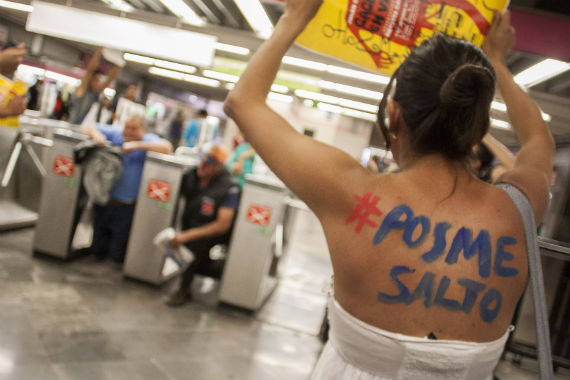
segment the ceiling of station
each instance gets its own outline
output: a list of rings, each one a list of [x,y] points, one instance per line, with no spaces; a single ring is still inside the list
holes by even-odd
[[[119,15],[167,26],[180,27],[189,30],[218,36],[218,42],[249,48],[252,53],[242,56],[216,50],[216,57],[247,61],[262,41],[256,35],[234,0],[183,0],[207,25],[200,27],[180,23],[178,18],[164,5],[169,1],[161,0],[47,0],[52,2],[94,11]],[[570,142],[570,70],[531,88],[530,92],[544,110],[552,116],[550,127],[558,142]],[[511,0],[511,7],[570,18],[570,2],[557,0]],[[382,91],[384,86],[348,77],[340,77],[324,72],[316,72],[308,68],[284,65],[285,69],[304,75],[318,76],[321,80],[331,81],[374,91]],[[210,99],[223,100],[228,90],[223,85],[218,88],[201,86],[164,78],[169,85],[190,91]],[[515,51],[508,57],[508,65],[513,73],[519,72],[546,58]],[[287,55],[354,69],[354,66],[294,46]],[[266,14],[274,25],[282,13],[282,5],[277,1],[266,0],[261,2]],[[27,13],[2,9],[0,16],[21,25],[26,23]],[[497,137],[507,144],[516,145],[516,141],[512,131],[504,130],[496,130]],[[148,66],[128,61],[128,67],[144,76],[151,77],[148,73]],[[363,102],[376,103],[372,100],[343,94],[343,97]],[[73,44],[89,52],[93,47],[77,43]],[[127,13],[116,10],[122,6],[132,7]],[[335,96],[340,94],[322,89],[323,93]],[[23,3],[30,3],[26,0],[14,0]]]

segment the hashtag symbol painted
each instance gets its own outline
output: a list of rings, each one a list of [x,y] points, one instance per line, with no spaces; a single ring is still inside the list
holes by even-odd
[[[365,224],[372,227],[377,227],[376,223],[369,219],[369,215],[375,215],[379,216],[383,213],[376,207],[376,205],[380,198],[379,196],[374,196],[371,201],[370,199],[372,195],[370,192],[362,196],[355,196],[354,198],[358,200],[359,202],[352,211],[349,217],[346,219],[345,224],[349,224],[358,219],[358,221],[355,232],[359,234]]]

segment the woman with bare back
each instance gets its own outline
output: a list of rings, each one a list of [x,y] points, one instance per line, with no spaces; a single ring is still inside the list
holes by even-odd
[[[515,308],[526,286],[528,274],[526,235],[533,233],[519,213],[518,206],[532,210],[536,224],[541,221],[548,205],[548,186],[554,152],[554,143],[537,106],[516,84],[506,66],[505,59],[515,40],[508,13],[495,15],[482,50],[467,42],[442,36],[435,36],[416,48],[392,76],[379,107],[378,122],[401,172],[388,174],[372,174],[344,152],[298,133],[266,104],[266,97],[286,52],[320,7],[319,0],[290,0],[271,37],[261,45],[225,103],[225,112],[235,120],[246,138],[278,177],[307,204],[319,219],[325,232],[334,270],[334,294],[329,303],[330,337],[313,374],[313,378],[468,379],[491,378],[508,336]],[[503,174],[497,187],[478,180],[470,170],[469,161],[473,146],[480,142],[489,129],[489,111],[496,84],[501,92],[512,124],[522,143],[512,169]]]

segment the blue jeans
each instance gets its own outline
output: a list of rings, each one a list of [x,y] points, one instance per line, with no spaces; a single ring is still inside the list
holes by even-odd
[[[124,260],[132,222],[135,206],[134,204],[124,204],[116,205],[117,204],[104,206],[94,205],[94,228],[93,241],[90,250],[98,259],[103,259],[108,258],[117,263],[122,263]]]

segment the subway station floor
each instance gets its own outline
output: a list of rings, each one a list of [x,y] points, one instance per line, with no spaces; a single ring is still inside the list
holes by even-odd
[[[89,255],[68,261],[32,255],[33,228],[0,233],[0,379],[226,379],[308,379],[322,346],[318,333],[323,318],[331,271],[322,232],[311,214],[301,211],[295,220],[291,241],[280,269],[281,282],[272,295],[258,313],[251,314],[218,305],[216,299],[218,284],[209,278],[200,278],[194,285],[194,301],[182,307],[173,309],[164,306],[164,298],[175,284],[173,280],[159,288],[123,278],[120,269],[107,262],[96,262]],[[496,373],[500,379],[537,379],[535,361],[525,359],[520,365],[514,365],[507,354]],[[568,378],[568,373],[559,373],[556,378]]]

